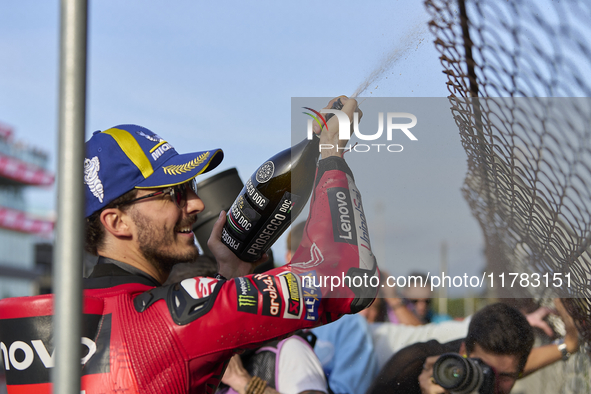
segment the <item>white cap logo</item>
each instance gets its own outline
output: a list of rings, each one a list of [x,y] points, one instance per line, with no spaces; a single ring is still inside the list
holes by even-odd
[[[98,158],[96,156],[91,159],[85,158],[84,167],[84,183],[89,186],[90,190],[95,197],[99,199],[100,203],[104,202],[103,201],[104,195],[104,189],[101,181],[98,176],[98,172],[100,169],[100,163]]]

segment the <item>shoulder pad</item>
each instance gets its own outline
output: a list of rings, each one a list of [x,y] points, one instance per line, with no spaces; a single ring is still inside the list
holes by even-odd
[[[175,284],[154,288],[140,295],[134,299],[134,305],[136,310],[141,313],[148,309],[151,305],[160,300],[165,300],[173,321],[178,325],[185,325],[206,314],[212,308],[218,293],[225,280],[219,280],[211,278],[200,277],[186,279]]]

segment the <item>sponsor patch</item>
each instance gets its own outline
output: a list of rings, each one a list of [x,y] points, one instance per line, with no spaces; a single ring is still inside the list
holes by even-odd
[[[200,277],[196,278],[191,278],[183,280],[180,284],[193,299],[199,299],[207,297],[212,293],[214,288],[218,281],[217,279],[204,277]]]
[[[286,308],[283,315],[284,318],[293,319],[297,319],[301,317],[302,310],[302,306],[301,285],[298,276],[290,272],[279,274],[282,287],[283,298],[285,302]]]
[[[374,269],[375,263],[375,256],[372,254],[369,234],[366,217],[362,206],[361,195],[352,178],[348,174],[347,176],[350,192],[351,194],[353,207],[355,218],[357,240],[357,244],[359,248],[359,268],[369,270]]]
[[[349,190],[345,188],[335,187],[327,190],[329,204],[331,215],[334,241],[336,242],[357,245],[357,233],[355,223],[355,213],[353,207],[352,199]]]
[[[55,365],[55,349],[52,329],[52,316],[39,316],[22,318],[0,320],[0,357],[3,361],[6,374],[6,382],[10,385],[24,385],[50,383],[50,374]],[[104,315],[84,314],[82,320],[81,355],[82,375],[86,375],[106,373],[110,372],[110,350],[111,314]],[[99,325],[101,329],[97,336],[97,332]]]
[[[301,269],[310,269],[315,267],[321,264],[325,260],[321,252],[321,251],[315,243],[313,243],[310,248],[310,260],[306,262],[300,262],[292,263],[292,266],[297,267]]]
[[[279,293],[276,281],[274,277],[266,274],[256,274],[253,278],[256,285],[259,291],[263,296],[262,314],[268,316],[281,317],[281,313],[283,308],[283,301]]]
[[[100,162],[97,156],[90,159],[85,158],[84,165],[84,184],[88,185],[89,188],[92,194],[102,203],[104,198],[104,188],[102,183],[98,175],[100,168]]]
[[[153,142],[163,142],[164,140],[156,134],[154,133],[153,135],[149,135],[140,130],[141,131],[136,131],[136,135],[137,134]]]
[[[320,290],[317,289],[314,284],[317,280],[316,271],[309,271],[309,272],[301,274],[300,277],[302,281],[302,289],[304,302],[305,314],[305,319],[311,321],[317,321],[319,317],[319,308],[321,300],[321,295]]]
[[[258,293],[257,289],[253,286],[249,279],[240,277],[234,279],[236,288],[237,296],[237,307],[238,311],[256,314],[258,313]]]
[[[153,159],[153,160],[157,160],[167,151],[174,148],[168,143],[164,142],[161,144],[156,146],[155,149],[151,150],[151,155]]]

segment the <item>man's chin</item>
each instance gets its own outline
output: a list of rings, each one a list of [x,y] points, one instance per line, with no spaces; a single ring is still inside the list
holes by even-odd
[[[199,250],[193,243],[192,247],[188,247],[183,253],[169,253],[152,250],[144,250],[144,257],[154,265],[160,272],[169,273],[176,264],[193,262],[196,261],[199,255]]]

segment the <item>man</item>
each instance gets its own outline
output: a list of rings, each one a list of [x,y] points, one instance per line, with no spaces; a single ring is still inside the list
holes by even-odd
[[[360,203],[360,195],[338,147],[347,141],[338,141],[338,122],[335,116],[321,134],[321,143],[333,146],[330,150],[324,149],[318,167],[306,237],[292,264],[262,274],[246,276],[252,272],[253,265],[239,260],[220,240],[226,213],[221,212],[208,244],[218,263],[220,279],[199,277],[162,287],[175,263],[194,260],[198,254],[191,227],[204,207],[194,188],[196,176],[214,168],[222,159],[221,149],[180,155],[161,137],[140,126],[124,125],[95,133],[88,142],[85,163],[86,214],[88,229],[86,249],[100,256],[98,264],[85,283],[83,327],[82,389],[87,393],[214,393],[229,359],[238,351],[288,334],[296,330],[330,322],[347,313],[354,313],[367,306],[375,295],[375,289],[338,288],[330,292],[301,279],[352,271],[362,276],[378,274],[374,256],[358,245],[338,244],[330,231],[333,227],[330,206],[337,203],[331,190],[336,188]],[[0,301],[0,343],[6,367],[9,392],[51,393],[49,373],[54,364],[51,327],[52,295]],[[357,106],[355,100],[343,98],[343,111],[352,119]],[[244,390],[249,393],[261,393],[265,384],[252,379]]]
[[[403,349],[394,355],[379,374],[369,391],[373,393],[444,393],[444,389],[436,384],[433,379],[433,365],[440,354],[452,352],[475,358],[480,358],[495,371],[495,394],[507,394],[523,370],[534,341],[533,331],[526,319],[519,311],[505,304],[497,303],[484,308],[473,316],[466,339],[442,344],[436,341],[415,344]]]
[[[567,327],[567,334],[564,339],[565,345],[564,349],[554,344],[532,348],[534,339],[533,330],[525,316],[513,307],[500,303],[489,305],[472,316],[466,338],[442,344],[435,340],[411,345],[399,351],[389,360],[373,383],[368,393],[415,393],[430,394],[447,392],[433,380],[433,366],[441,354],[451,352],[474,358],[479,358],[491,367],[495,374],[495,394],[506,394],[510,392],[517,379],[561,359],[567,359],[570,352],[575,352],[578,347],[578,334],[571,319],[563,308],[561,303],[557,301],[556,306]],[[445,322],[441,326],[451,323]]]
[[[450,316],[445,314],[435,314],[432,309],[431,304],[433,302],[432,293],[430,286],[430,280],[428,279],[428,275],[418,272],[414,272],[409,275],[409,277],[421,278],[418,282],[410,282],[409,285],[402,290],[403,300],[402,302],[412,311],[420,321],[421,324],[436,323],[452,320]]]

